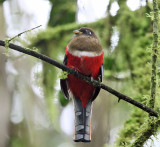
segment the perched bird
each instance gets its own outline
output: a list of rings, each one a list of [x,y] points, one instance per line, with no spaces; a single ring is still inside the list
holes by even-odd
[[[78,71],[84,75],[89,77],[93,79],[102,81],[103,67],[103,60],[104,52],[100,43],[100,42],[95,34],[92,29],[84,27],[83,27],[78,30],[73,31],[75,34],[75,36],[66,47],[66,52],[64,60],[64,64],[71,68],[72,68]],[[68,79],[61,79],[60,82],[61,90],[65,98],[69,99],[69,97],[72,97],[74,103],[75,117],[75,128],[74,141],[77,142],[90,142],[91,140],[91,108],[93,100],[96,98],[99,93],[100,89],[87,83],[84,81],[70,74],[69,74],[67,78]]]

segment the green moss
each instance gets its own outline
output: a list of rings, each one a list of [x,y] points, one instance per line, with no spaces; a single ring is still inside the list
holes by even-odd
[[[131,12],[127,9],[121,9],[120,12],[119,17],[117,24],[120,28],[120,39],[117,48],[119,51],[117,49],[117,53],[122,52],[126,55],[125,60],[128,60],[128,66],[131,72],[133,77],[132,85],[135,93],[134,94],[135,99],[145,104],[147,104],[150,97],[150,89],[151,61],[151,53],[152,33],[152,29],[151,31],[152,26],[151,21],[145,17],[144,18],[145,11],[144,7],[136,11],[132,12]],[[143,130],[147,129],[148,127],[148,115],[140,110],[137,111],[137,108],[133,108],[133,110],[129,119],[125,122],[124,127],[120,132],[120,136],[121,137],[117,138],[116,145],[119,146],[129,146],[132,144],[133,140],[135,140],[142,134]],[[123,13],[123,16],[120,14]],[[145,95],[147,96],[142,96]]]
[[[5,44],[6,54],[5,52],[6,56],[9,56],[8,52],[9,54],[9,44],[10,38],[6,38],[8,39],[5,39]]]
[[[60,75],[59,76],[60,79],[66,79],[68,76],[68,72],[62,71]]]

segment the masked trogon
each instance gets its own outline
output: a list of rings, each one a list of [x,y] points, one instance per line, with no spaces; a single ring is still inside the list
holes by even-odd
[[[104,52],[100,43],[100,42],[95,34],[92,29],[84,27],[83,27],[78,30],[72,31],[75,33],[75,37],[73,37],[73,38],[67,46],[64,60],[64,64],[69,67],[74,69],[87,76],[93,79],[102,81],[103,67],[103,60]],[[67,78],[65,79],[61,79],[60,82],[61,90],[65,98],[69,99],[69,97],[72,97],[74,103],[75,117],[75,126],[74,141],[77,142],[90,142],[91,140],[91,109],[93,100],[96,98],[99,93],[100,89],[87,83],[84,81],[70,74],[69,74]]]

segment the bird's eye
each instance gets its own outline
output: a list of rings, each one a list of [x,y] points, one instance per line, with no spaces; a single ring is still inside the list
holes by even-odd
[[[92,35],[92,32],[89,31],[89,35]]]

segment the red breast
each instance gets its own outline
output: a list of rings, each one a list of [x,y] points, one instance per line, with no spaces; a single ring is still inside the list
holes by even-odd
[[[68,47],[67,45],[66,49],[67,61],[67,66],[77,70],[78,71],[87,76],[92,76],[96,81],[98,78],[99,70],[101,65],[103,64],[103,60],[104,52],[102,51],[103,52],[99,55],[95,56],[86,56],[88,55],[79,56],[73,55],[73,54],[69,52]],[[83,107],[85,107],[88,102],[88,101],[92,96],[94,93],[94,91],[95,87],[87,83],[86,82],[71,75],[69,75],[68,78],[68,84],[71,91],[74,96],[75,97],[80,98],[82,102]]]

